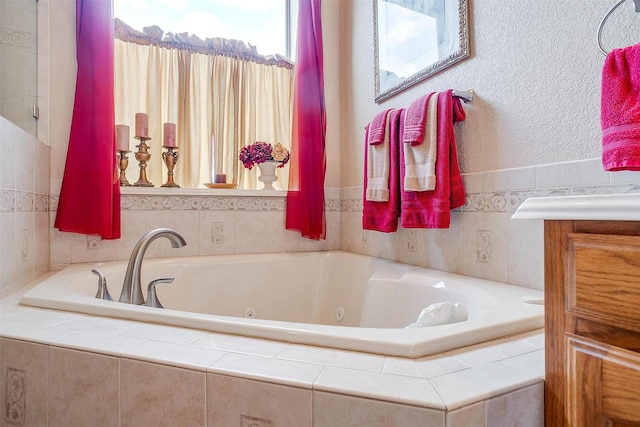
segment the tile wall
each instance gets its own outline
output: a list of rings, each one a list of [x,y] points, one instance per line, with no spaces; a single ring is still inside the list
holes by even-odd
[[[466,205],[452,212],[450,229],[436,230],[400,229],[394,233],[385,233],[363,230],[361,226],[362,204],[362,187],[344,188],[341,195],[341,250],[389,259],[430,268],[543,290],[543,220],[515,220],[510,217],[525,199],[533,197],[640,192],[640,172],[604,172],[599,158],[586,160],[464,175]]]
[[[48,271],[50,250],[49,245],[49,166],[50,150],[48,146],[4,118],[0,116],[0,151],[3,155],[3,164],[0,168],[0,297],[27,283],[41,273]]]
[[[284,229],[285,201],[283,192],[267,191],[244,192],[240,195],[226,195],[225,190],[177,190],[160,188],[140,190],[139,188],[123,189],[122,202],[122,238],[117,240],[102,240],[98,237],[61,232],[56,229],[51,229],[51,269],[60,269],[72,263],[121,260],[127,260],[138,239],[153,228],[164,227],[175,229],[186,239],[187,246],[177,249],[172,249],[167,241],[159,240],[151,243],[146,257],[162,257],[300,251],[333,250],[340,248],[340,212],[339,191],[328,190],[326,203],[327,239],[322,241],[303,239],[298,233]],[[51,200],[51,223],[53,223],[59,197],[53,196]]]

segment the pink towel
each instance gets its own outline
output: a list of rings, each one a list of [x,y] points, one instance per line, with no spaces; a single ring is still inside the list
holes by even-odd
[[[393,232],[397,230],[398,224],[398,218],[400,214],[400,191],[399,150],[399,139],[400,115],[402,110],[392,110],[389,114],[389,196],[387,201],[383,202],[369,201],[366,197],[367,181],[368,149],[370,140],[369,136],[371,123],[365,128],[364,190],[362,225],[363,229],[385,232]]]
[[[385,137],[385,128],[387,115],[390,110],[385,110],[375,115],[369,126],[369,132],[368,143],[371,145],[375,145],[379,144],[383,142]]]
[[[410,143],[415,146],[419,145],[423,142],[425,131],[425,126],[427,119],[428,101],[431,94],[427,94],[416,99],[407,107],[403,121],[402,142],[405,143]]]
[[[640,170],[640,44],[621,49],[615,49],[607,55],[602,72],[601,105],[602,149],[602,161],[605,170],[610,171],[631,170],[635,171]]]
[[[437,183],[434,191],[412,192],[401,190],[401,225],[405,228],[448,228],[450,224],[450,210],[462,206],[465,201],[465,195],[457,157],[457,149],[455,143],[454,123],[465,120],[465,113],[458,97],[452,97],[452,91],[448,90],[438,94],[438,131],[436,171]],[[400,150],[400,158],[401,177],[405,172],[404,167],[403,150]],[[405,122],[401,119],[401,126]]]

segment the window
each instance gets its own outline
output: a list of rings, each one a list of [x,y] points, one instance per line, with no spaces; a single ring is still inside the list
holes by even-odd
[[[177,123],[178,162],[174,171],[174,180],[183,187],[201,188],[204,183],[211,182],[214,174],[223,173],[242,189],[257,188],[257,171],[243,168],[237,159],[240,148],[258,140],[290,147],[291,112],[293,96],[293,63],[285,58],[291,44],[289,20],[289,0],[193,0],[133,1],[115,0],[114,11],[116,18],[115,63],[116,123],[129,125],[134,130],[135,112],[148,113],[151,156],[146,172],[150,182],[159,187],[166,179],[166,168],[162,162],[162,127],[165,122]],[[285,189],[288,181],[288,168],[280,168],[277,189]],[[130,166],[127,171],[128,182],[136,182],[138,169]]]

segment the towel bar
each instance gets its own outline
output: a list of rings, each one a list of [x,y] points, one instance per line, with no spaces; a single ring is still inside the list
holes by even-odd
[[[464,103],[472,102],[474,97],[474,92],[473,90],[469,90],[465,91],[454,90],[452,93],[453,96],[457,97],[462,99]]]

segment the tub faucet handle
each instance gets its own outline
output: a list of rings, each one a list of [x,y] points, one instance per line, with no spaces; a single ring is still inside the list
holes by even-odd
[[[147,294],[147,298],[145,304],[146,306],[160,308],[164,308],[160,302],[157,297],[156,290],[156,285],[160,283],[171,283],[174,281],[175,277],[167,277],[163,278],[159,278],[152,281],[148,285]]]
[[[106,277],[99,271],[95,269],[92,269],[91,272],[98,276],[98,289],[95,298],[104,300],[113,301],[113,300],[108,291]]]

